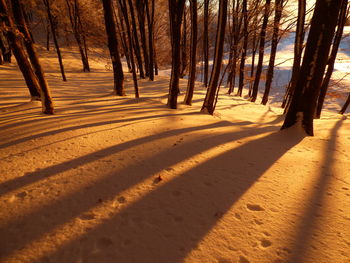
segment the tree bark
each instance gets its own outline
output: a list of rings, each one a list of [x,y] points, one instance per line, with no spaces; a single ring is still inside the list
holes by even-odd
[[[215,109],[215,101],[217,94],[218,88],[218,84],[220,73],[222,62],[224,42],[225,36],[225,32],[227,16],[227,0],[219,0],[219,16],[218,20],[216,40],[215,45],[215,49],[214,62],[209,85],[204,102],[202,106],[201,112],[210,113],[208,114],[213,114]]]
[[[171,77],[169,86],[169,90],[168,101],[167,103],[170,108],[175,109],[177,108],[177,97],[179,90],[180,65],[180,52],[181,30],[182,16],[185,4],[185,0],[168,0],[169,9],[170,27],[171,36],[172,56],[172,66]]]
[[[270,7],[270,0],[266,0],[264,14],[262,26],[260,34],[259,50],[259,54],[258,63],[256,68],[256,72],[252,92],[252,96],[250,100],[250,101],[255,102],[258,94],[259,84],[262,71],[263,62],[264,56],[265,44],[266,36],[266,32]]]
[[[349,107],[350,101],[350,92],[348,96],[348,97],[345,103],[339,113],[342,114],[344,114],[347,109],[348,105]]]
[[[300,72],[304,72],[298,76],[297,84],[282,128],[283,129],[293,126],[297,121],[298,113],[302,113],[302,126],[308,136],[313,136],[313,121],[322,80],[327,62],[328,57],[341,7],[341,1],[331,1],[317,0],[313,16],[311,21],[311,25]]]
[[[148,27],[148,39],[149,59],[148,69],[149,75],[149,80],[153,81],[154,79],[155,54],[154,49],[154,35],[153,31],[154,23],[155,3],[155,1],[151,0],[151,12],[149,9],[149,4],[148,0],[145,0],[146,6],[146,11]]]
[[[102,0],[103,5],[104,17],[106,32],[108,40],[108,45],[111,58],[113,67],[114,79],[114,88],[116,95],[123,96],[125,95],[124,88],[124,76],[118,48],[118,43],[116,30],[116,26],[113,14],[114,6],[113,8],[112,0]]]
[[[31,100],[40,100],[41,95],[40,92],[40,88],[38,80],[34,73],[31,65],[27,58],[27,57],[20,39],[17,33],[17,30],[11,17],[5,0],[0,0],[0,12],[2,15],[3,24],[4,22],[8,27],[6,34],[8,41],[11,46],[18,65],[21,71],[31,95]]]
[[[264,106],[268,101],[269,93],[270,91],[274,73],[274,67],[277,49],[279,37],[279,32],[280,20],[282,15],[283,5],[283,0],[275,0],[275,13],[273,31],[271,49],[269,62],[268,69],[266,77],[265,88],[264,94],[261,102]]]
[[[192,100],[194,91],[194,87],[196,76],[196,67],[197,39],[197,0],[190,0],[191,23],[191,38],[190,59],[190,63],[189,76],[186,95],[184,101],[185,104],[190,105],[192,104]]]
[[[203,72],[204,78],[204,86],[207,87],[208,87],[209,70],[209,34],[208,30],[209,24],[209,0],[204,0],[204,10],[203,17],[204,15],[203,42],[203,50],[204,70],[204,74]]]
[[[342,38],[344,26],[346,21],[347,9],[347,5],[348,5],[347,1],[342,0],[342,3],[341,10],[338,21],[337,30],[335,34],[331,52],[328,61],[327,65],[328,64],[326,73],[324,78],[322,82],[321,89],[317,104],[317,108],[315,117],[320,119],[322,109],[329,84],[334,68],[334,66],[339,46]]]
[[[43,70],[39,61],[39,58],[35,49],[30,32],[27,25],[23,15],[22,3],[18,0],[11,0],[12,8],[15,20],[17,24],[19,31],[23,34],[24,38],[24,43],[32,66],[39,83],[41,92],[42,107],[43,113],[48,114],[54,114],[54,109],[49,87],[47,82],[45,78]]]
[[[243,20],[243,35],[244,35],[242,51],[241,56],[240,66],[239,77],[239,85],[237,95],[242,96],[242,93],[244,85],[244,79],[245,63],[247,50],[248,42],[248,38],[249,34],[248,29],[248,17],[247,4],[247,0],[243,0],[242,4]]]

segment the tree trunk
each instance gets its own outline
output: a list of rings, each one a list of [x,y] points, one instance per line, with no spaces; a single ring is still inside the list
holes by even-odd
[[[293,126],[297,121],[298,113],[302,113],[302,125],[307,135],[313,136],[313,120],[317,104],[317,100],[319,96],[321,84],[327,62],[328,57],[341,7],[341,1],[331,1],[317,0],[313,16],[311,21],[311,25],[300,72],[304,72],[298,76],[297,84],[282,128],[283,129]]]
[[[248,17],[247,4],[247,0],[243,0],[242,4],[243,20],[243,35],[244,35],[242,51],[241,58],[240,66],[239,81],[239,85],[237,95],[242,96],[242,93],[244,85],[244,77],[245,63],[247,50],[248,42],[248,38],[249,34],[248,29]]]
[[[137,81],[136,69],[134,61],[133,47],[132,42],[132,38],[130,25],[128,15],[128,10],[127,5],[125,0],[120,0],[119,2],[124,18],[127,29],[128,38],[129,42],[129,46],[131,63],[133,80],[134,84],[135,96],[137,98],[139,98],[138,82]],[[131,8],[133,7],[129,5],[130,9]],[[129,3],[130,5],[130,0]]]
[[[12,49],[18,65],[22,73],[28,88],[31,95],[31,100],[40,100],[41,95],[40,92],[40,88],[38,80],[34,73],[30,63],[27,58],[27,56],[22,45],[21,40],[17,34],[17,30],[16,29],[13,21],[11,17],[5,0],[0,0],[0,12],[2,15],[2,19],[8,27],[8,31],[6,32],[6,36],[10,45],[11,45]]]
[[[266,32],[269,14],[270,8],[270,0],[266,0],[263,21],[261,30],[260,35],[259,50],[259,54],[258,63],[256,68],[256,72],[254,82],[252,93],[252,97],[251,97],[250,101],[255,102],[258,94],[259,84],[262,71],[263,62],[266,36]]]
[[[197,0],[190,0],[191,23],[191,24],[191,39],[190,56],[190,60],[189,79],[188,80],[186,96],[185,95],[184,103],[191,106],[193,95],[196,76],[196,63],[197,41]]]
[[[209,0],[204,0],[204,12],[203,14],[204,18],[203,45],[203,50],[204,70],[204,74],[203,72],[204,78],[204,86],[207,87],[208,87],[209,67],[209,34],[208,30],[209,24]]]
[[[348,105],[349,107],[350,101],[350,92],[348,96],[348,97],[345,103],[339,113],[342,114],[344,114],[347,109]]]
[[[317,108],[315,117],[320,118],[323,105],[324,101],[327,91],[328,87],[334,68],[334,66],[339,46],[342,38],[344,25],[345,25],[347,12],[347,5],[348,5],[347,1],[343,0],[341,10],[338,21],[337,29],[333,43],[331,53],[328,59],[328,65],[326,73],[324,78],[322,82],[321,89],[317,104]]]
[[[154,0],[151,0],[151,13],[149,9],[149,4],[148,0],[145,0],[146,6],[146,11],[148,26],[148,38],[149,58],[149,64],[148,66],[149,78],[152,82],[154,79],[154,69],[155,61],[154,42],[154,36],[153,32],[154,22],[155,4]],[[159,73],[157,72],[156,76]]]
[[[52,99],[50,93],[49,87],[44,75],[37,53],[34,46],[30,32],[24,18],[23,14],[22,3],[18,0],[11,0],[14,17],[17,24],[19,31],[23,34],[24,38],[24,42],[31,64],[32,65],[40,86],[41,92],[42,107],[43,113],[48,114],[54,114],[54,109]]]
[[[103,4],[104,16],[106,32],[108,40],[108,45],[112,62],[113,67],[114,79],[114,88],[116,95],[123,96],[125,95],[124,88],[124,76],[118,48],[118,44],[116,30],[116,26],[113,14],[114,12],[114,8],[111,0],[102,0]]]
[[[180,74],[180,78],[182,78],[184,77],[187,66],[187,23],[186,14],[187,14],[186,10],[186,6],[185,6],[183,14],[183,25],[182,30],[183,30],[182,34],[181,53],[181,65]]]
[[[147,48],[146,34],[145,25],[145,8],[148,8],[148,1],[146,0],[140,0],[136,1],[136,6],[139,28],[140,35],[141,39],[141,45],[143,53],[145,68],[146,76],[150,77],[149,76],[149,54]]]
[[[79,50],[80,53],[83,66],[83,70],[84,72],[88,71],[89,73],[90,69],[90,68],[86,51],[86,47],[84,51],[84,47],[83,34],[80,19],[80,14],[78,2],[79,1],[75,0],[73,4],[70,0],[66,0],[66,3],[68,10],[70,21],[74,37],[75,37]]]
[[[278,42],[279,34],[280,18],[281,20],[283,5],[283,0],[275,0],[275,12],[274,23],[272,41],[271,47],[270,58],[268,68],[265,85],[265,89],[262,101],[261,103],[265,106],[268,101],[268,98],[273,78],[274,70],[275,59],[276,55]]]
[[[201,112],[205,112],[213,115],[215,108],[215,101],[217,94],[219,77],[222,63],[223,51],[225,35],[226,22],[227,18],[227,0],[219,0],[219,14],[216,39],[215,48],[214,62],[209,85],[204,102],[202,106]]]
[[[298,0],[298,16],[296,29],[296,33],[294,47],[294,57],[292,71],[292,76],[286,91],[282,104],[282,108],[285,108],[285,114],[289,107],[291,101],[291,97],[292,97],[295,90],[296,83],[299,75],[301,64],[302,55],[304,38],[305,34],[305,27],[304,29],[306,10],[306,0]]]
[[[1,50],[4,62],[11,63],[11,50],[10,46],[8,42],[5,38],[6,38],[6,33],[0,30],[0,50]],[[5,41],[6,43],[8,45],[5,45]]]
[[[54,19],[51,12],[50,1],[51,0],[43,0],[43,2],[46,8],[47,14],[51,29],[52,35],[54,42],[57,54],[61,72],[62,77],[63,81],[67,81],[65,74],[62,58],[58,42],[57,37],[56,30],[56,26],[54,22]]]
[[[177,97],[179,90],[180,65],[180,49],[181,33],[181,29],[182,17],[185,4],[185,0],[168,0],[169,9],[170,27],[171,36],[172,56],[172,66],[171,77],[169,86],[169,90],[168,101],[167,103],[170,108],[175,109],[177,108]]]

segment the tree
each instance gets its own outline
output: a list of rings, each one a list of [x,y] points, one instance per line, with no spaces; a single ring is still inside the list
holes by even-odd
[[[242,93],[244,84],[244,80],[245,62],[246,57],[248,42],[248,38],[249,34],[248,29],[248,15],[247,4],[247,0],[243,0],[242,4],[243,20],[243,34],[244,36],[243,41],[243,45],[242,49],[240,66],[239,73],[239,85],[237,94],[242,97]]]
[[[86,42],[82,25],[80,14],[80,10],[78,0],[66,0],[66,3],[68,10],[69,17],[74,36],[76,40],[79,50],[80,53],[83,66],[83,71],[90,71],[90,68],[88,58]]]
[[[270,8],[270,0],[266,0],[265,5],[263,20],[262,26],[261,28],[259,46],[259,53],[258,64],[257,64],[255,77],[252,92],[252,96],[250,100],[250,101],[255,102],[258,94],[259,84],[262,71],[262,67],[263,63],[265,46],[266,34],[266,32],[268,20]]]
[[[185,104],[190,105],[191,105],[194,90],[194,86],[196,77],[196,65],[197,59],[196,61],[197,47],[197,0],[190,0],[191,23],[191,38],[190,57],[190,61],[189,76],[186,95],[184,100]]]
[[[25,52],[19,35],[17,31],[18,31],[14,24],[12,17],[10,16],[8,8],[5,0],[0,0],[0,11],[1,17],[0,22],[6,24],[7,31],[6,32],[6,36],[10,45],[12,49],[18,65],[21,71],[31,95],[31,100],[40,100],[41,95],[40,92],[40,88],[38,80],[34,73],[30,63],[27,58],[27,56]]]
[[[293,126],[298,121],[298,116],[302,115],[302,126],[308,136],[313,136],[313,121],[319,95],[321,84],[326,66],[331,45],[341,8],[342,1],[346,1],[348,0],[336,1],[331,1],[317,0],[316,3],[314,13],[311,22],[310,30],[300,71],[304,74],[299,74],[295,90],[291,100],[291,103],[286,115],[282,128],[283,129]]]
[[[149,4],[148,0],[145,0],[146,11],[148,27],[148,39],[149,59],[149,63],[148,68],[149,78],[152,82],[154,79],[154,69],[155,61],[154,42],[154,36],[153,32],[154,22],[155,4],[155,0],[151,0],[151,12],[149,9]]]
[[[342,3],[340,15],[339,16],[337,28],[334,39],[331,52],[329,56],[327,66],[327,70],[324,78],[322,82],[321,89],[317,104],[316,116],[314,117],[319,118],[320,118],[323,105],[326,94],[328,87],[334,68],[334,66],[339,46],[342,38],[344,25],[345,25],[347,13],[347,5],[348,5],[347,1],[343,1]]]
[[[52,99],[50,93],[49,87],[47,82],[36,51],[33,42],[32,37],[24,17],[23,12],[22,3],[18,0],[11,0],[12,8],[15,20],[17,24],[19,31],[23,34],[24,38],[24,43],[32,66],[39,83],[41,92],[41,96],[43,111],[43,113],[48,114],[54,114],[54,109]]]
[[[209,66],[209,35],[208,31],[209,23],[209,0],[204,0],[204,10],[203,17],[204,15],[203,41],[203,50],[204,70],[204,83],[205,87],[208,87]]]
[[[349,107],[350,101],[350,92],[348,96],[348,97],[345,103],[339,113],[342,114],[344,114],[347,109],[348,105]]]
[[[175,109],[177,108],[177,97],[179,90],[180,65],[180,50],[181,32],[182,16],[185,4],[185,0],[168,0],[169,9],[170,27],[171,37],[172,61],[171,80],[170,78],[168,101],[167,103],[170,108]]]
[[[54,20],[54,18],[51,11],[50,0],[43,0],[43,2],[46,8],[47,15],[50,25],[50,27],[56,50],[60,67],[60,69],[63,81],[67,81],[65,74],[64,67],[61,54],[60,49],[58,42],[56,30],[56,26],[57,26]]]
[[[218,88],[218,84],[220,73],[222,62],[224,42],[225,38],[225,34],[227,15],[227,0],[219,0],[219,13],[216,38],[215,47],[214,62],[209,85],[204,102],[201,109],[201,112],[205,112],[213,115],[215,108],[215,99],[217,95]]]
[[[112,62],[114,78],[114,88],[116,95],[123,96],[125,95],[124,88],[124,76],[118,48],[118,43],[116,31],[116,26],[114,18],[114,8],[111,0],[102,0],[103,5],[104,17],[105,24],[105,28],[108,40],[108,46]]]
[[[275,60],[277,48],[279,35],[279,30],[280,22],[282,14],[283,6],[283,0],[275,0],[275,13],[273,31],[272,41],[268,69],[266,78],[264,95],[261,103],[265,106],[268,101],[268,98],[273,78]]]

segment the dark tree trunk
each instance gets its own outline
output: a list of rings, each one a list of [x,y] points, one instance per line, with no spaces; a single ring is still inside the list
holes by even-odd
[[[244,79],[245,63],[247,50],[248,42],[248,38],[249,34],[248,29],[248,17],[247,4],[247,0],[243,0],[242,4],[243,20],[243,35],[244,35],[242,51],[241,58],[239,76],[239,85],[237,95],[242,96],[242,93],[244,85]]]
[[[118,49],[118,43],[116,30],[116,26],[114,18],[114,8],[111,0],[102,0],[103,4],[104,16],[106,32],[108,40],[108,45],[112,62],[113,67],[114,79],[114,88],[116,95],[123,96],[125,95],[124,88],[124,76],[122,66]]]
[[[260,35],[259,49],[259,53],[258,64],[257,64],[255,77],[252,92],[252,96],[250,100],[250,101],[255,102],[258,94],[259,84],[262,71],[264,55],[265,45],[266,36],[266,32],[269,14],[270,8],[270,0],[266,0],[263,21],[261,30]]]
[[[350,92],[348,96],[348,97],[345,103],[339,113],[342,114],[344,114],[348,107],[350,103]]]
[[[219,0],[219,13],[217,31],[215,46],[214,62],[209,85],[204,102],[202,106],[201,112],[205,112],[213,115],[215,108],[215,101],[217,94],[218,88],[219,90],[218,84],[222,62],[224,42],[225,36],[225,32],[227,16],[227,0]]]
[[[154,23],[155,3],[154,0],[151,0],[151,12],[149,9],[149,4],[148,0],[145,0],[146,6],[146,10],[148,26],[148,38],[149,58],[149,62],[148,66],[149,78],[152,82],[154,79],[154,70],[155,60],[154,43],[153,39],[154,39],[153,31]],[[159,73],[157,72],[156,76]]]
[[[270,57],[267,74],[266,76],[265,89],[261,104],[265,105],[268,101],[269,93],[270,91],[273,78],[274,71],[274,67],[276,55],[278,42],[279,38],[279,31],[280,21],[282,14],[283,4],[283,0],[275,0],[275,12],[274,23],[272,41],[271,48]]]
[[[130,10],[130,15],[132,27],[133,39],[134,40],[133,42],[135,54],[139,68],[140,78],[145,78],[144,67],[142,59],[140,46],[139,39],[137,32],[137,29],[135,15],[134,9],[131,0],[128,0],[128,2]]]
[[[128,10],[127,5],[125,0],[120,0],[119,2],[122,12],[124,16],[128,36],[129,44],[130,55],[132,71],[133,80],[134,84],[135,96],[137,98],[139,98],[138,82],[137,81],[136,69],[134,59],[133,48],[132,41],[132,37],[130,25],[128,15]],[[131,8],[133,7],[129,5],[130,9]],[[130,0],[129,3],[130,5]]]
[[[48,21],[46,28],[46,34],[47,32],[46,37],[46,50],[49,51],[50,51],[50,25]]]
[[[40,100],[41,96],[39,83],[37,77],[36,77],[22,45],[21,39],[19,37],[13,21],[11,17],[5,0],[0,0],[0,12],[2,15],[2,19],[5,23],[9,30],[6,32],[6,36],[10,45],[11,45],[12,49],[18,65],[22,73],[28,88],[31,95],[32,100]]]
[[[68,9],[69,16],[73,33],[74,36],[78,45],[79,51],[80,53],[83,66],[83,70],[84,72],[88,71],[89,73],[90,69],[90,68],[88,60],[86,44],[84,49],[83,31],[80,20],[80,12],[78,2],[78,0],[74,0],[74,3],[70,0],[66,0],[66,4]]]
[[[181,27],[183,12],[185,4],[185,0],[168,0],[169,9],[170,27],[171,36],[172,56],[172,66],[171,77],[169,86],[169,90],[168,101],[167,103],[170,108],[175,109],[177,108],[177,98],[179,91],[180,64],[180,53],[181,31]]]
[[[187,18],[186,6],[185,6],[183,14],[183,25],[182,30],[183,30],[182,34],[181,49],[181,65],[180,74],[180,78],[182,78],[184,77],[187,66],[187,21],[186,16]]]
[[[144,59],[146,76],[150,77],[149,76],[149,54],[147,48],[146,34],[145,25],[145,12],[146,4],[148,9],[148,1],[146,0],[139,0],[137,1],[136,2],[136,6],[139,28],[140,35],[141,39],[141,43],[142,51]]]
[[[0,30],[0,49],[2,53],[3,59],[4,62],[11,63],[11,50],[10,46],[8,42],[5,38],[6,38],[6,33]],[[6,41],[6,45],[5,43]]]
[[[294,47],[294,57],[292,71],[292,76],[286,91],[282,104],[282,108],[285,108],[285,114],[288,109],[291,101],[291,98],[294,92],[297,80],[299,75],[301,64],[302,55],[305,30],[304,26],[305,22],[306,8],[306,0],[298,0],[298,16],[296,29],[296,33]]]
[[[313,136],[313,121],[319,95],[322,80],[327,62],[328,57],[341,7],[341,1],[331,1],[317,0],[313,16],[311,21],[311,25],[300,72],[304,72],[298,76],[297,84],[282,128],[283,129],[293,126],[297,121],[298,113],[302,113],[302,125],[307,135]]]
[[[197,42],[197,0],[190,0],[191,23],[191,38],[190,59],[189,78],[188,80],[186,96],[185,95],[184,103],[188,105],[191,105],[193,96],[195,80],[196,78],[196,64]]]
[[[204,86],[207,87],[208,87],[209,70],[209,34],[208,30],[209,24],[209,0],[204,0],[204,12],[203,14],[204,18],[203,45],[203,53],[204,67],[204,71],[203,76],[204,74]]]
[[[328,65],[326,73],[324,78],[322,82],[321,89],[317,104],[317,108],[315,117],[320,118],[323,105],[329,84],[334,68],[334,66],[339,46],[342,38],[344,25],[345,25],[347,12],[347,5],[348,5],[347,1],[342,0],[342,4],[341,11],[339,16],[337,28],[334,39],[331,52],[329,57],[328,60]]]
[[[47,14],[51,29],[52,35],[54,42],[57,54],[61,72],[62,77],[63,81],[67,81],[65,74],[62,58],[58,42],[56,31],[56,27],[53,16],[52,16],[50,4],[50,0],[43,0],[43,2],[46,8]]]
[[[39,83],[41,91],[41,96],[43,113],[48,114],[54,114],[54,109],[52,99],[50,93],[49,87],[44,75],[39,59],[32,40],[30,32],[24,18],[23,14],[22,3],[18,0],[11,0],[14,17],[17,24],[19,31],[23,34],[24,38],[24,43],[32,66]]]

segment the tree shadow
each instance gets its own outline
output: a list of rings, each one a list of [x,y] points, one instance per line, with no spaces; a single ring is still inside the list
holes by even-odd
[[[305,211],[301,211],[299,222],[295,229],[296,233],[293,242],[291,253],[286,262],[294,263],[295,262],[301,263],[309,260],[306,255],[310,248],[311,242],[314,237],[313,234],[320,221],[320,216],[321,216],[324,209],[323,207],[326,197],[327,199],[326,193],[331,181],[334,180],[335,175],[332,170],[332,167],[335,161],[334,156],[337,140],[337,133],[346,118],[341,118],[331,130],[329,139],[325,148],[323,162],[319,165],[320,169],[319,175],[315,182],[316,182],[307,200],[305,200],[306,206]],[[322,166],[326,169],[321,169]]]
[[[56,252],[45,256],[54,262],[76,262],[83,259],[84,262],[169,262],[182,262],[188,253],[197,246],[200,241],[210,230],[224,213],[249,189],[270,166],[291,148],[302,140],[302,136],[285,131],[275,132],[277,127],[270,127],[247,129],[237,132],[228,132],[205,137],[205,144],[202,138],[180,144],[127,167],[116,174],[112,173],[102,178],[86,189],[82,189],[50,203],[2,226],[2,239],[9,242],[2,247],[2,256],[11,255],[40,237],[49,233],[63,224],[77,217],[84,219],[82,215],[98,205],[100,200],[111,200],[121,192],[169,167],[214,147],[246,137],[266,133],[271,133],[259,139],[250,141],[198,164],[169,181],[162,183],[138,201],[127,206],[118,213],[114,214],[102,224],[87,230],[85,236],[73,237],[67,244],[56,248]],[[122,149],[116,147],[79,158],[65,165],[63,164],[45,169],[39,177],[51,176],[69,170],[77,166],[114,153]],[[19,233],[28,233],[20,239],[16,238]],[[167,136],[173,135],[175,131],[170,131]],[[190,132],[182,128],[181,133]],[[45,218],[45,224],[38,225]],[[32,182],[20,182],[21,185]],[[229,125],[225,122],[218,125]],[[132,147],[135,141],[127,146]],[[140,170],[140,166],[146,165]],[[98,247],[98,253],[94,248]]]

